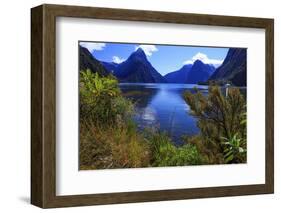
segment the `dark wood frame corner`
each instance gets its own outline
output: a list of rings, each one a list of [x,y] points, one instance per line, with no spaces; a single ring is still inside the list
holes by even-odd
[[[31,119],[31,203],[43,208],[105,204],[139,202],[199,198],[259,194],[274,193],[274,20],[270,19],[193,14],[147,11],[101,8],[84,7],[57,5],[42,5],[31,9]],[[187,24],[257,28],[265,29],[266,35],[266,129],[266,169],[266,184],[254,185],[200,188],[190,189],[176,189],[166,190],[99,194],[58,196],[56,194],[56,93],[56,68],[55,70],[56,59],[55,55],[56,49],[56,17],[70,17],[103,19],[137,21]]]

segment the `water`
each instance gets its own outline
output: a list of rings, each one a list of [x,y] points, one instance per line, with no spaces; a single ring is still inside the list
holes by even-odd
[[[119,85],[126,97],[132,99],[136,106],[136,113],[134,117],[139,129],[142,129],[146,127],[155,127],[168,133],[176,145],[182,144],[182,136],[187,135],[191,136],[197,134],[199,130],[196,124],[197,122],[196,118],[189,114],[189,105],[184,101],[182,96],[183,92],[187,90],[192,91],[195,86],[203,93],[208,94],[208,86],[203,86],[188,84],[153,84],[131,83],[123,83]]]

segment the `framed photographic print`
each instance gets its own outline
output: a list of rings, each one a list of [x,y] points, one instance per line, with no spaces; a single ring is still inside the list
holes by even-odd
[[[32,120],[31,163],[31,203],[42,208],[170,200],[273,193],[274,189],[274,25],[273,19],[192,14],[56,5],[42,5],[31,9],[31,44]]]

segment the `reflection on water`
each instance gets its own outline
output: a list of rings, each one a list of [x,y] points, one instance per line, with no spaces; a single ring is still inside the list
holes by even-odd
[[[124,83],[119,85],[121,89],[127,97],[131,99],[135,102],[136,106],[136,114],[134,118],[138,125],[138,129],[142,129],[146,127],[157,127],[162,131],[166,131],[172,138],[175,144],[181,144],[181,135],[193,135],[197,134],[199,130],[196,125],[196,119],[188,113],[189,111],[189,107],[183,99],[182,97],[182,93],[187,90],[192,90],[196,86],[201,92],[207,94],[208,92],[208,86],[202,86],[187,84],[140,84]]]

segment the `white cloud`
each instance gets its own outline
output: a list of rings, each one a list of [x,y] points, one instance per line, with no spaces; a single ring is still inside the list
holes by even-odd
[[[198,52],[197,54],[192,57],[192,59],[187,60],[182,64],[193,64],[196,60],[200,60],[204,63],[207,64],[211,64],[215,66],[216,67],[220,66],[223,62],[223,60],[213,59],[207,58],[209,57],[205,54]]]
[[[81,46],[86,48],[91,52],[95,51],[93,50],[99,51],[104,49],[106,45],[105,43],[101,43],[87,42],[80,42],[80,44]]]
[[[158,51],[157,47],[154,45],[139,45],[135,47],[135,51],[136,50],[139,48],[140,48],[144,51],[147,56],[151,56],[153,52],[154,52]]]
[[[124,61],[126,60],[117,56],[113,56],[112,58],[113,62],[119,64],[123,62]]]

